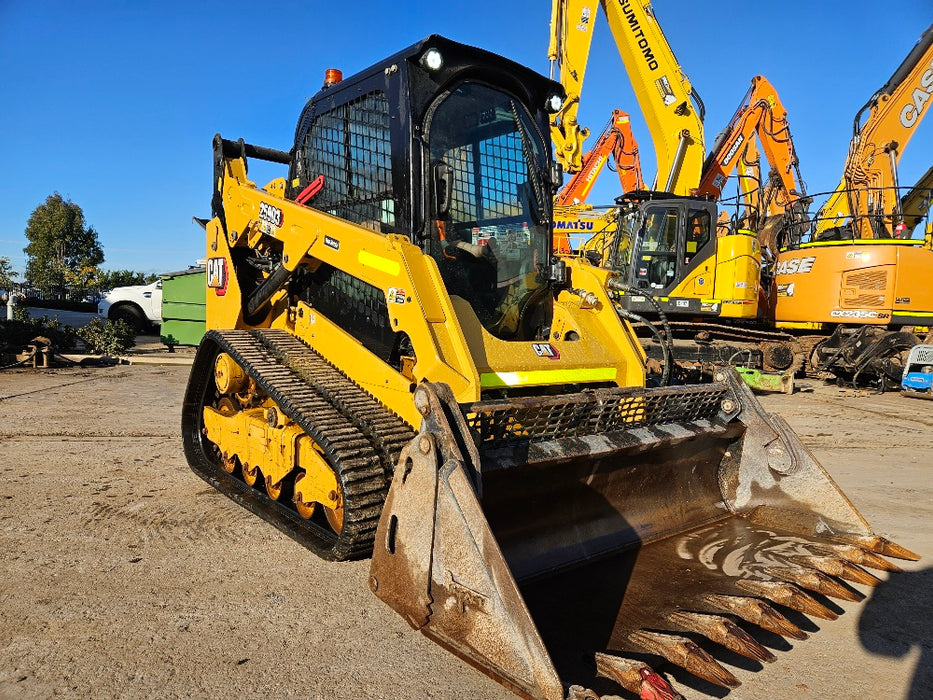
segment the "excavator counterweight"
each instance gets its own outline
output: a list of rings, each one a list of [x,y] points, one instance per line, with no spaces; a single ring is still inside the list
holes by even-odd
[[[581,260],[552,258],[552,206],[559,179],[547,140],[549,111],[560,108],[561,86],[499,56],[434,35],[342,81],[335,70],[299,117],[294,144],[288,152],[214,137],[213,217],[206,227],[208,330],[197,352],[182,407],[184,451],[192,469],[213,486],[329,561],[372,556],[370,587],[413,627],[524,697],[554,700],[610,697],[622,691],[675,693],[653,667],[666,662],[727,688],[738,684],[731,670],[714,658],[717,645],[760,662],[774,655],[734,620],[797,639],[805,633],[782,610],[832,618],[822,596],[859,599],[857,586],[878,583],[862,566],[894,568],[884,557],[914,557],[874,533],[783,421],[764,412],[737,374],[724,368],[712,384],[646,388],[646,354],[608,295],[612,273]],[[246,176],[249,159],[287,165],[288,175],[259,187]]]

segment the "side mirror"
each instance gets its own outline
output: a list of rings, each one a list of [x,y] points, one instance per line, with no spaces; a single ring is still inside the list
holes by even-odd
[[[432,175],[434,190],[434,214],[436,219],[441,220],[448,218],[450,209],[453,191],[453,180],[454,178],[453,167],[441,161],[433,164],[432,171]]]

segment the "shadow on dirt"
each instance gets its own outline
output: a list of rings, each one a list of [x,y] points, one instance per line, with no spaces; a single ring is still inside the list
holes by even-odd
[[[908,693],[905,697],[909,700],[919,700],[933,697],[933,567],[917,571],[907,571],[891,575],[887,582],[875,589],[866,602],[858,623],[859,639],[866,650],[877,655],[898,658],[904,657],[912,652],[913,647],[920,646],[920,655]]]

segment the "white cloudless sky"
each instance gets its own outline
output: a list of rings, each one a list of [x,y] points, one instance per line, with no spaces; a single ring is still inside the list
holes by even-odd
[[[107,256],[103,267],[159,273],[182,269],[204,256],[203,236],[191,216],[209,216],[211,191],[211,141],[213,134],[285,150],[291,147],[296,122],[305,101],[320,88],[326,68],[337,67],[347,76],[433,33],[490,50],[546,73],[550,2],[523,0],[474,0],[467,2],[246,3],[239,0],[195,2],[0,0],[0,252],[21,272],[25,263],[25,226],[31,211],[56,190],[82,207]],[[652,6],[679,61],[705,103],[707,146],[731,117],[756,73],[772,81],[787,109],[804,179],[810,192],[830,191],[839,181],[856,111],[885,83],[933,19],[933,0],[905,0],[895,3],[785,0],[781,3],[655,1]],[[655,171],[653,149],[605,19],[599,15],[581,104],[580,121],[598,135],[614,107],[630,111],[649,183]],[[933,163],[933,118],[921,123],[901,162],[901,184],[913,184]],[[611,200],[618,192],[618,178],[607,170],[590,200]]]

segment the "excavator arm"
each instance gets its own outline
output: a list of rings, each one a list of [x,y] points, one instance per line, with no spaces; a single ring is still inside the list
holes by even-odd
[[[699,180],[702,169],[705,147],[703,131],[704,108],[677,60],[653,13],[650,2],[621,0],[622,2],[602,3],[613,36],[654,143],[657,163],[657,178],[653,188],[677,194],[688,194]]]
[[[566,172],[577,173],[583,168],[583,143],[589,135],[589,129],[580,126],[577,120],[580,99],[592,38],[592,31],[598,5],[592,0],[553,0],[548,55],[551,67],[551,78],[558,80],[565,87],[566,98],[560,111],[553,115],[550,123],[552,140],[555,145],[555,158]],[[558,75],[554,75],[556,67]]]
[[[555,204],[561,206],[580,204],[586,202],[593,185],[611,155],[614,161],[622,189],[622,193],[644,188],[637,141],[632,133],[629,114],[620,110],[614,110],[611,118],[593,148],[583,156],[582,167],[557,195]]]
[[[652,188],[687,195],[699,180],[704,160],[703,106],[677,61],[653,14],[650,3],[624,1],[614,3],[600,2],[654,143],[659,173]],[[582,142],[590,132],[577,124],[577,113],[592,37],[597,5],[591,0],[553,0],[549,54],[553,73],[556,66],[559,70],[559,79],[568,95],[564,107],[550,123],[557,158],[568,172],[578,172],[582,167]]]
[[[821,209],[816,229],[818,235],[843,224],[850,218],[854,219],[855,236],[861,238],[885,237],[892,234],[883,223],[885,217],[895,217],[890,221],[892,231],[899,223],[897,165],[910,140],[929,109],[933,93],[933,24],[921,36],[917,43],[892,76],[857,113],[853,125],[853,135],[840,184]]]
[[[750,88],[729,124],[718,136],[706,161],[697,193],[718,199],[726,182],[739,163],[743,149],[756,134],[771,168],[769,179],[784,190],[785,194],[795,197],[804,195],[805,189],[799,173],[798,160],[791,135],[786,111],[771,83],[760,74],[752,78]]]
[[[754,143],[756,135],[771,169],[764,190],[760,195],[761,203],[773,202],[772,212],[757,212],[755,226],[763,243],[773,250],[784,235],[776,232],[777,228],[790,230],[794,222],[805,223],[806,195],[805,186],[799,172],[799,162],[795,151],[785,108],[772,84],[760,74],[752,78],[749,90],[726,128],[719,134],[707,159],[697,193],[719,199],[727,180],[738,167],[742,171],[741,161],[749,145]],[[740,189],[744,189],[749,183],[740,183]]]

